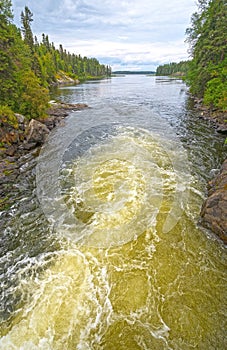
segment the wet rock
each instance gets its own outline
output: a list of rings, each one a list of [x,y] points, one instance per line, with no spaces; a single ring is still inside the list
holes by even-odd
[[[211,230],[216,234],[223,240],[226,245],[227,243],[227,158],[223,164],[218,175],[212,180],[209,183],[208,197],[204,203],[201,210],[201,222],[203,226]]]
[[[27,129],[26,130],[26,139],[27,143],[40,145],[43,144],[46,139],[48,134],[49,134],[49,130],[46,125],[34,119],[32,119],[29,124]]]
[[[49,130],[52,130],[55,126],[59,124],[59,123],[62,119],[63,118],[59,117],[53,115],[51,116],[50,116],[44,120],[42,122],[46,125]]]
[[[16,152],[17,150],[17,146],[16,145],[12,145],[5,150],[5,154],[8,156],[13,156]]]
[[[65,117],[69,114],[70,111],[74,111],[79,110],[86,108],[88,108],[88,105],[86,104],[81,103],[75,104],[70,104],[59,102],[57,102],[51,101],[51,108],[49,108],[48,113],[49,116],[55,116],[64,118]]]
[[[65,118],[68,114],[67,110],[59,108],[54,108],[50,110],[49,109],[48,113],[50,116]]]
[[[223,134],[227,134],[227,124],[223,125],[225,124],[222,124],[218,126],[217,131],[218,132]]]
[[[37,142],[32,142],[26,143],[26,142],[22,144],[19,146],[19,148],[20,150],[25,151],[29,151],[37,147]]]
[[[198,117],[207,121],[210,121],[212,126],[220,133],[227,134],[227,111],[223,111],[216,109],[218,108],[213,108],[209,106],[205,106],[203,103],[203,99],[199,99],[195,97],[193,97],[194,105],[195,108],[199,113]]]
[[[47,126],[48,129],[51,130],[55,127],[59,125],[64,125],[63,119],[68,116],[70,112],[88,108],[87,104],[80,103],[74,104],[70,104],[59,102],[52,101],[50,102],[51,106],[46,113],[48,113],[48,117],[40,121]]]

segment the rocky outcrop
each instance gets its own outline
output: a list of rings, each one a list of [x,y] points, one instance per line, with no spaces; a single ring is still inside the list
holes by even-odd
[[[0,120],[0,159],[5,156],[11,156],[15,153],[18,148],[19,145],[22,144],[25,138],[25,130],[28,124],[28,122],[23,116],[19,114],[16,114],[12,116],[14,117],[7,117],[1,116]]]
[[[81,103],[73,104],[69,104],[60,102],[50,101],[50,104],[51,106],[47,112],[50,118],[50,116],[53,116],[59,118],[66,117],[69,113],[69,112],[83,109],[88,107],[88,105],[86,104]],[[45,120],[44,121],[45,123]]]
[[[218,175],[208,183],[208,197],[204,202],[200,214],[200,223],[205,227],[209,229],[221,238],[226,245],[227,243],[227,158],[223,164]],[[207,121],[214,128],[215,128],[218,133],[222,134],[227,135],[227,111],[220,111],[217,109],[208,107],[203,104],[203,100],[198,98],[192,97],[194,102],[194,107],[199,113],[199,117]]]
[[[0,160],[6,156],[12,156],[23,153],[23,151],[28,151],[38,146],[41,146],[45,141],[50,131],[56,126],[64,122],[63,120],[70,112],[83,109],[89,107],[85,104],[66,104],[64,103],[51,101],[49,110],[47,112],[48,116],[38,120],[36,119],[31,119],[30,121],[21,114],[15,114],[10,122],[5,118],[1,118],[0,133]]]
[[[55,126],[63,124],[64,118],[72,111],[79,110],[88,107],[86,104],[71,104],[57,103],[53,102],[48,112],[48,116],[39,120],[34,119],[30,120],[19,114],[14,114],[9,121],[8,119],[3,117],[0,118],[0,210],[6,208],[12,204],[15,199],[12,195],[8,196],[9,191],[11,191],[21,172],[21,160],[32,154],[31,159],[35,158],[39,154],[40,148],[45,141],[49,133]]]
[[[204,105],[202,99],[194,98],[194,106],[200,113],[199,117],[210,122],[211,122],[211,124],[217,131],[218,132],[222,134],[227,134],[227,111],[223,112],[218,110],[214,108],[210,108],[210,107]]]
[[[201,214],[201,222],[203,226],[211,230],[219,236],[223,240],[226,245],[227,243],[227,158],[223,164],[218,175],[212,180],[209,183],[208,197],[204,203],[202,207]]]
[[[50,132],[46,125],[34,119],[33,119],[30,121],[25,133],[26,135],[26,139],[27,143],[31,144],[31,143],[35,145],[39,145],[43,144],[49,133]]]
[[[74,84],[78,84],[81,82],[77,79],[74,79],[70,77],[62,71],[59,71],[56,77],[56,82],[53,82],[52,85],[64,85],[71,84],[76,85]]]

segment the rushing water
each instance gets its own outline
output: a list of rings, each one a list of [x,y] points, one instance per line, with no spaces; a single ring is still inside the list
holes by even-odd
[[[222,243],[211,234],[199,227],[198,222],[200,208],[205,195],[207,181],[216,171],[224,157],[224,139],[196,114],[190,106],[185,85],[180,81],[144,76],[126,76],[61,88],[56,93],[61,101],[73,103],[82,102],[89,104],[90,108],[70,115],[65,121],[65,125],[54,129],[37,159],[32,154],[25,157],[14,195],[17,200],[11,208],[1,214],[1,272],[1,330],[0,349],[84,350],[97,349],[109,350],[164,349],[182,350],[193,349],[223,349],[227,347],[225,331],[226,325],[226,251]]]

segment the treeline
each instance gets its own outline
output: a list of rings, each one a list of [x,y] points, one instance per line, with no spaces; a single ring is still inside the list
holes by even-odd
[[[192,60],[190,63],[187,79],[192,94],[203,99],[204,104],[217,108],[224,111],[227,111],[227,5],[226,0],[198,0],[198,12],[194,13],[191,18],[191,27],[186,30],[187,40],[190,45]]]
[[[65,72],[69,76],[75,79],[84,80],[95,77],[111,76],[111,69],[109,66],[101,65],[96,58],[92,58],[82,57],[79,55],[72,54],[63,49],[63,45],[59,45],[59,49],[55,49],[54,43],[50,43],[48,36],[43,34],[41,43],[40,44],[35,36],[35,41],[31,48],[33,50],[36,68],[36,73],[41,79],[44,85],[48,85],[56,81],[61,71]]]
[[[187,40],[190,46],[191,60],[175,63],[175,62],[159,66],[156,71],[156,75],[172,75],[185,76],[185,79],[190,88],[190,92],[196,97],[202,99],[204,104],[212,108],[216,108],[222,111],[227,111],[227,7],[226,0],[198,0],[198,12],[194,13],[191,18],[191,27],[186,30]]]
[[[156,71],[156,75],[159,76],[171,75],[178,76],[184,76],[188,73],[189,65],[189,61],[182,61],[178,63],[174,62],[173,62],[166,64],[161,65],[157,67]]]
[[[43,34],[41,42],[39,42],[32,32],[31,24],[33,20],[33,15],[27,5],[21,15],[21,29],[17,28],[13,23],[12,4],[10,0],[0,0],[0,117],[2,120],[5,115],[11,115],[11,111],[20,113],[24,115],[28,118],[35,118],[43,116],[48,107],[50,86],[63,76],[68,76],[75,80],[85,80],[91,78],[109,76],[111,75],[111,67],[100,64],[97,59],[93,58],[82,57],[73,53],[66,52],[61,44],[57,50],[54,44],[49,42],[48,35]]]

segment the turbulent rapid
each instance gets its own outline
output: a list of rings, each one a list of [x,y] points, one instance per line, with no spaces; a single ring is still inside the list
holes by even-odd
[[[185,127],[191,118],[185,106],[186,96],[183,83],[163,81],[162,86],[151,77],[128,77],[78,86],[63,88],[61,98],[69,102],[76,102],[78,97],[92,106],[86,111],[72,113],[63,126],[54,130],[41,151],[35,166],[28,174],[30,185],[27,196],[21,199],[6,215],[9,225],[4,229],[3,239],[4,253],[0,259],[5,271],[1,277],[2,295],[0,349],[46,349],[50,350],[73,349],[83,350],[98,349],[108,350],[167,349],[224,349],[226,345],[225,327],[226,283],[226,250],[220,242],[198,226],[199,212],[204,195],[206,173],[203,179],[200,173],[211,171],[215,164],[207,165],[207,159],[197,155],[201,133],[190,135],[191,128]],[[7,239],[15,242],[11,245],[7,243]],[[216,137],[217,150],[220,140]],[[186,115],[188,119],[181,124]]]

